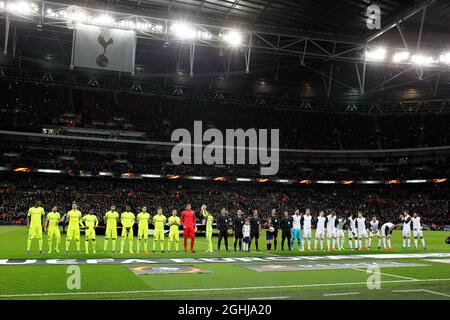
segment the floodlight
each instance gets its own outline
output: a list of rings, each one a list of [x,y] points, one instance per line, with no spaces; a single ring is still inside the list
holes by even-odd
[[[422,54],[416,54],[411,57],[411,62],[414,64],[422,66],[429,65],[433,63],[434,62],[433,57],[424,55]]]
[[[446,53],[441,54],[439,60],[441,63],[450,65],[450,52],[446,52]]]
[[[191,40],[196,38],[196,33],[195,28],[191,25],[187,23],[183,22],[176,22],[178,23],[174,23],[171,27],[171,30],[177,38],[184,40]]]
[[[6,6],[6,7],[9,12],[26,15],[29,15],[38,10],[38,6],[34,3],[29,3],[25,1],[18,1],[16,2],[8,2]]]
[[[402,63],[408,60],[408,59],[410,55],[408,51],[398,51],[400,52],[396,52],[393,56],[393,59],[392,59],[394,63]]]
[[[382,61],[385,59],[386,55],[386,49],[381,47],[368,51],[366,51],[365,58],[366,56],[366,60],[375,61]]]
[[[224,34],[223,38],[225,42],[231,46],[235,47],[239,46],[242,42],[242,35],[240,32],[233,30],[232,30]]]
[[[94,19],[94,23],[99,25],[108,26],[114,25],[115,22],[113,17],[110,17],[112,16],[106,14],[102,14]]]

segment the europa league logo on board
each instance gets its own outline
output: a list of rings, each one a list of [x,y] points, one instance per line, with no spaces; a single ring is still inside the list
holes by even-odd
[[[102,29],[100,34],[98,37],[98,42],[103,48],[103,53],[97,56],[96,60],[96,64],[100,67],[104,68],[108,65],[109,61],[106,55],[106,50],[109,45],[113,44],[114,41],[110,36],[108,40],[106,40],[106,30]]]

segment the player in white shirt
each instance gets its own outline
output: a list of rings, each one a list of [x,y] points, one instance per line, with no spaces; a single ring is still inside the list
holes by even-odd
[[[403,243],[403,249],[405,249],[407,244],[408,249],[409,247],[410,249],[411,235],[411,216],[410,218],[409,213],[406,209],[403,213],[404,214],[400,216],[400,218],[403,223],[402,233]]]
[[[381,236],[380,231],[381,225],[379,221],[377,220],[376,216],[373,216],[371,221],[369,223],[369,249],[371,248],[372,238],[376,236],[378,240],[378,249],[381,249]]]
[[[301,217],[299,210],[295,210],[294,215],[291,217],[293,218],[291,244],[291,250],[295,249],[294,248],[294,244],[295,238],[297,241],[297,245],[299,250],[302,251],[301,242]]]
[[[353,249],[353,238],[355,242],[355,249],[357,246],[357,233],[356,224],[356,219],[352,213],[347,220],[348,230],[348,238],[349,248],[352,249]]]
[[[357,250],[361,250],[363,248],[362,245],[362,240],[364,237],[365,241],[365,249],[368,249],[369,241],[369,239],[367,231],[367,225],[366,218],[363,217],[363,215],[362,211],[358,211],[357,217],[355,223],[357,231],[358,238],[357,239]]]
[[[344,243],[345,237],[344,228],[347,223],[346,219],[344,218],[337,218],[336,223],[335,233],[336,235],[337,249],[340,250],[344,250]]]
[[[301,224],[303,228],[302,247],[304,250],[305,246],[305,241],[306,239],[307,243],[308,250],[311,250],[311,246],[312,224],[312,218],[309,207],[308,209],[307,207],[305,210],[305,215],[303,215],[301,220]]]
[[[395,226],[393,223],[389,222],[385,223],[381,226],[381,233],[384,249],[392,249],[391,242],[391,236]],[[387,246],[386,244],[387,241]]]
[[[323,249],[323,248],[325,233],[327,219],[324,215],[324,211],[322,210],[321,210],[317,219],[316,229],[314,246],[314,250],[317,250],[317,246],[318,238],[320,241],[320,247],[322,251]]]
[[[421,219],[418,215],[417,212],[414,212],[413,215],[412,219],[411,217],[413,231],[414,243],[416,250],[418,247],[418,242],[417,237],[420,237],[422,243],[423,249],[426,249],[425,240],[423,234],[422,226],[421,223]]]
[[[331,211],[331,212],[327,217],[326,232],[327,230],[327,245],[328,251],[335,251],[336,241],[335,229],[336,225],[336,219],[337,219],[335,211]],[[332,246],[330,246],[331,242],[332,239]]]

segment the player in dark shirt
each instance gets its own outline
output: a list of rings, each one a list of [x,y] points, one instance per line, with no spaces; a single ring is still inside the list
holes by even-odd
[[[220,214],[217,219],[218,240],[218,251],[220,251],[221,243],[223,238],[224,241],[226,252],[228,252],[228,231],[230,224],[230,219],[225,208],[221,208]]]
[[[287,241],[289,251],[292,251],[291,246],[291,232],[293,223],[292,222],[292,217],[290,216],[289,215],[288,211],[284,211],[283,216],[280,220],[280,227],[282,231],[282,238],[281,247],[284,252],[284,245],[286,239]]]
[[[274,240],[273,238],[274,249],[276,252],[277,247],[278,233],[278,231],[280,227],[280,218],[276,211],[276,209],[272,209],[270,218],[272,223],[272,227],[274,228]]]
[[[251,242],[252,242],[254,238],[255,240],[256,251],[259,252],[259,239],[261,223],[261,219],[258,216],[258,212],[259,211],[255,210],[253,212],[253,216],[250,220],[250,224],[251,228],[250,232],[250,236],[249,251],[251,247]]]
[[[242,212],[243,211],[239,210],[237,212],[237,216],[234,218],[233,223],[233,230],[235,239],[234,242],[234,250],[236,253],[237,245],[238,243],[239,245],[239,251],[242,251],[242,247],[243,233],[242,229],[244,225],[245,221],[245,220],[242,216]]]

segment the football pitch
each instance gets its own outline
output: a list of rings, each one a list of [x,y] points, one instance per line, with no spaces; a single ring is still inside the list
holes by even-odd
[[[388,251],[376,249],[359,251],[347,250],[336,252],[321,251],[313,252],[288,252],[279,250],[269,254],[265,252],[265,238],[260,237],[260,252],[243,253],[231,251],[227,253],[223,252],[205,253],[207,247],[206,240],[202,237],[196,238],[196,254],[182,252],[118,254],[102,253],[103,237],[97,236],[97,254],[77,254],[73,251],[66,254],[37,254],[37,243],[33,243],[32,253],[25,254],[27,228],[20,226],[2,226],[0,230],[0,263],[0,294],[0,299],[184,299],[196,300],[219,299],[244,300],[271,299],[312,299],[316,300],[337,299],[443,299],[450,300],[450,245],[445,244],[445,238],[450,236],[450,232],[424,232],[428,249],[401,249],[401,231],[394,231],[393,240],[394,249]],[[74,265],[79,269],[79,288],[68,289],[68,281],[73,274],[67,268]],[[137,274],[134,270],[146,272],[150,265],[152,274]],[[441,256],[418,256],[424,254],[443,253]],[[187,272],[177,273],[181,267],[186,267]],[[138,259],[153,260],[149,265]],[[44,250],[47,251],[47,240],[44,238]],[[374,267],[379,267],[379,273],[373,273]],[[84,236],[82,235],[82,252],[84,248]],[[149,237],[149,249],[153,238]],[[234,240],[230,237],[230,249]],[[60,247],[64,245],[64,235]],[[379,283],[374,282],[378,275]],[[348,249],[347,239],[345,244]]]

